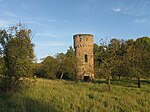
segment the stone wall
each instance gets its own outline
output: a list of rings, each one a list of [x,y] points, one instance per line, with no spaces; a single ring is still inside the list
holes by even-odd
[[[77,77],[75,78],[79,79],[79,80],[84,78],[84,76],[89,76],[92,80],[94,77],[94,65],[93,58],[94,60],[93,55],[93,35],[89,34],[78,34],[73,36],[74,40],[75,55],[76,59],[76,71]]]

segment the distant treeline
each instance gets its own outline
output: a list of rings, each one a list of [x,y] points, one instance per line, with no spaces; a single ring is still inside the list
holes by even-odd
[[[150,38],[148,37],[142,37],[135,40],[131,39],[127,40],[123,40],[117,39],[115,38],[108,41],[105,41],[101,39],[99,45],[98,44],[94,44],[94,57],[95,77],[98,78],[105,78],[109,76],[110,76],[114,79],[118,79],[125,78],[129,79],[130,78],[138,78],[138,77],[142,78],[146,78],[150,77]],[[53,57],[51,56],[45,57],[41,63],[34,63],[33,66],[33,73],[38,77],[40,77],[52,79],[61,78],[65,79],[74,80],[75,78],[75,67],[76,69],[75,62],[75,57],[74,50],[71,46],[64,55],[64,53],[61,53],[57,54]]]

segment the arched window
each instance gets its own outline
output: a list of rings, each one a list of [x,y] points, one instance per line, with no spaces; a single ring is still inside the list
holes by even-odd
[[[79,35],[80,41],[81,43],[82,39],[82,35]]]
[[[81,43],[82,39],[80,36],[80,41]]]
[[[86,38],[86,41],[88,41],[88,38]]]
[[[85,54],[85,62],[88,62],[88,56],[89,55]]]

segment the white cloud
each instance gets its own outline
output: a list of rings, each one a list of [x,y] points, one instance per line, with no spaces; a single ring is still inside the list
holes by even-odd
[[[8,11],[1,11],[2,14],[8,17],[18,18],[19,16],[16,14],[12,12]]]
[[[84,12],[94,11],[94,3],[98,0],[87,0],[82,7],[81,10]]]
[[[0,27],[9,27],[11,24],[11,22],[6,20],[0,19]]]
[[[58,22],[58,20],[56,19],[44,18],[40,18],[40,20],[52,23]]]
[[[46,33],[38,33],[34,34],[37,36],[46,37],[59,37],[59,35],[50,33],[44,32]]]
[[[115,12],[121,12],[122,11],[121,8],[113,8],[112,10]]]
[[[119,2],[114,5],[111,9],[113,12],[118,12],[122,14],[130,15],[135,16],[140,16],[149,15],[150,13],[150,9],[149,5],[150,7],[150,2],[147,0],[137,0],[139,1],[134,0],[133,1],[129,1]]]
[[[18,14],[11,11],[4,10],[0,10],[0,16],[8,20],[18,20],[16,21],[22,20],[20,21],[26,24],[31,24],[42,25],[46,25],[43,23],[47,22],[45,23],[53,23],[58,22],[58,20],[49,18],[44,18],[46,17],[40,18],[42,17],[38,18],[33,17],[31,18],[32,17],[21,16]]]
[[[138,19],[134,21],[134,22],[138,24],[145,23],[148,21],[145,19]]]
[[[27,20],[25,19],[26,20],[20,22],[23,22],[25,24],[30,24],[41,25],[39,26],[44,25],[46,25],[44,23],[36,21],[37,20]]]
[[[68,46],[70,44],[63,42],[52,42],[46,43],[48,42],[42,42],[45,44],[39,43],[37,43],[36,46],[41,47],[51,47],[54,46],[52,47],[64,46]]]
[[[134,23],[143,28],[149,28],[150,26],[150,21],[147,19],[138,19],[134,20]]]

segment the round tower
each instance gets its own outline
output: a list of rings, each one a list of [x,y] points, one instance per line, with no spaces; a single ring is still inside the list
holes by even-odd
[[[93,58],[94,60],[93,55],[93,35],[89,34],[77,34],[73,36],[74,40],[75,55],[76,59],[76,79],[79,80],[87,78],[87,77],[91,79],[94,79],[94,63]]]

